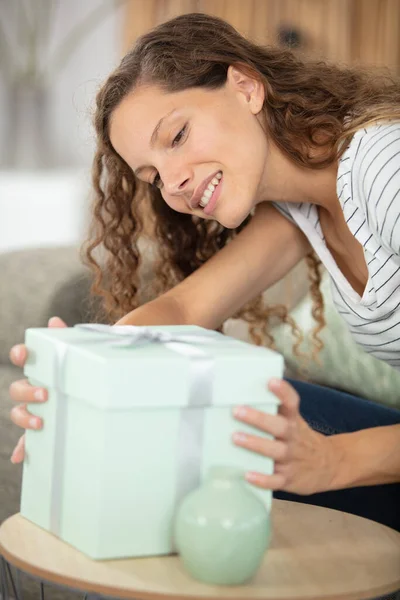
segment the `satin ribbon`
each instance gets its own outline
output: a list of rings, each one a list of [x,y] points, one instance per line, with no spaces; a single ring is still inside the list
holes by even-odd
[[[181,409],[181,413],[178,433],[177,480],[175,498],[176,506],[186,494],[201,483],[201,461],[204,432],[204,411],[199,408],[212,405],[213,378],[215,361],[199,344],[221,343],[225,337],[214,331],[203,331],[187,333],[172,333],[152,327],[132,326],[111,326],[99,324],[82,324],[74,326],[79,330],[99,333],[99,340],[90,339],[73,341],[78,344],[97,342],[115,347],[138,347],[148,344],[161,344],[172,351],[189,358],[189,390],[187,406]],[[50,529],[55,535],[60,535],[61,517],[63,493],[63,474],[66,448],[67,412],[68,399],[64,391],[65,366],[68,346],[57,341],[57,358],[55,362],[54,384],[59,396],[56,412],[55,441],[55,451],[53,465],[50,513]]]

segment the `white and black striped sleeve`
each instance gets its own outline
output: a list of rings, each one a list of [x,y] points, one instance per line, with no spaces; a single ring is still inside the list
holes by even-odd
[[[284,216],[290,221],[295,224],[297,223],[291,214],[289,209],[286,204],[286,202],[272,202],[272,205]]]
[[[387,251],[400,257],[400,123],[391,123],[380,126],[377,130],[366,131],[353,165],[352,179],[357,185],[360,201],[365,212],[367,223],[372,233]]]

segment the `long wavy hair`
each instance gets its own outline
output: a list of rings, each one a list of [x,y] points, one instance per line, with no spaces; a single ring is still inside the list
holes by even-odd
[[[98,92],[95,116],[97,147],[93,168],[94,200],[90,235],[83,247],[83,259],[93,270],[92,293],[102,299],[102,318],[111,322],[139,306],[139,274],[142,263],[142,240],[145,233],[156,241],[157,260],[153,268],[152,291],[153,297],[169,289],[195,271],[247,225],[251,215],[236,229],[226,229],[216,222],[173,211],[164,201],[159,190],[138,180],[124,160],[117,154],[110,141],[110,118],[127,93],[144,84],[153,84],[168,92],[176,92],[195,87],[213,90],[225,85],[229,65],[235,65],[262,80],[265,90],[264,110],[267,124],[267,134],[288,158],[297,164],[312,169],[321,169],[338,160],[358,128],[382,119],[400,119],[400,83],[388,75],[350,68],[341,68],[321,61],[305,62],[285,48],[258,45],[241,36],[231,25],[221,19],[204,14],[191,13],[179,16],[160,25],[139,38]],[[254,343],[272,345],[273,341],[269,332],[271,320],[277,317],[292,327],[296,353],[302,341],[302,332],[292,320],[285,306],[266,306],[262,294],[231,316],[248,321]],[[315,326],[312,332],[314,356],[323,345],[318,335],[324,325],[323,300],[319,287],[321,279],[320,260],[312,253],[307,256]],[[319,147],[322,152],[310,153],[312,147]]]

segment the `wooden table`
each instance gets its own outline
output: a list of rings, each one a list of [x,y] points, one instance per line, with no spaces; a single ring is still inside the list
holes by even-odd
[[[178,556],[107,561],[94,561],[23,518],[17,513],[0,526],[0,552],[9,564],[43,580],[91,593],[121,598],[134,598],[138,600],[219,600],[223,598],[238,600],[264,599],[287,600],[359,600],[381,596],[400,589],[400,534],[384,526],[362,518],[325,508],[276,500],[273,504],[273,540],[260,569],[251,584],[235,587],[207,586],[191,579],[183,569]]]

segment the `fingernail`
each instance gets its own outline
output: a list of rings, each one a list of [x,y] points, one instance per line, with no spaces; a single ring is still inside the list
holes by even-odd
[[[41,401],[45,401],[45,390],[42,388],[36,388],[33,395],[34,395],[35,400]]]
[[[234,433],[233,436],[233,440],[238,443],[243,443],[245,442],[247,438],[246,434],[242,433]]]
[[[38,419],[34,417],[29,420],[29,425],[34,428],[38,428],[39,426],[39,419]]]
[[[14,359],[19,360],[22,358],[22,352],[20,346],[16,346],[13,350],[13,355]]]
[[[277,389],[279,388],[281,384],[281,380],[278,378],[272,377],[269,381],[269,386],[271,386]]]
[[[250,482],[257,482],[258,478],[258,474],[253,472],[247,472],[245,475],[245,479]]]
[[[10,458],[10,462],[14,464],[15,464],[15,452],[13,452]]]
[[[242,406],[239,406],[234,409],[234,415],[237,417],[245,417],[247,413],[246,407]]]

